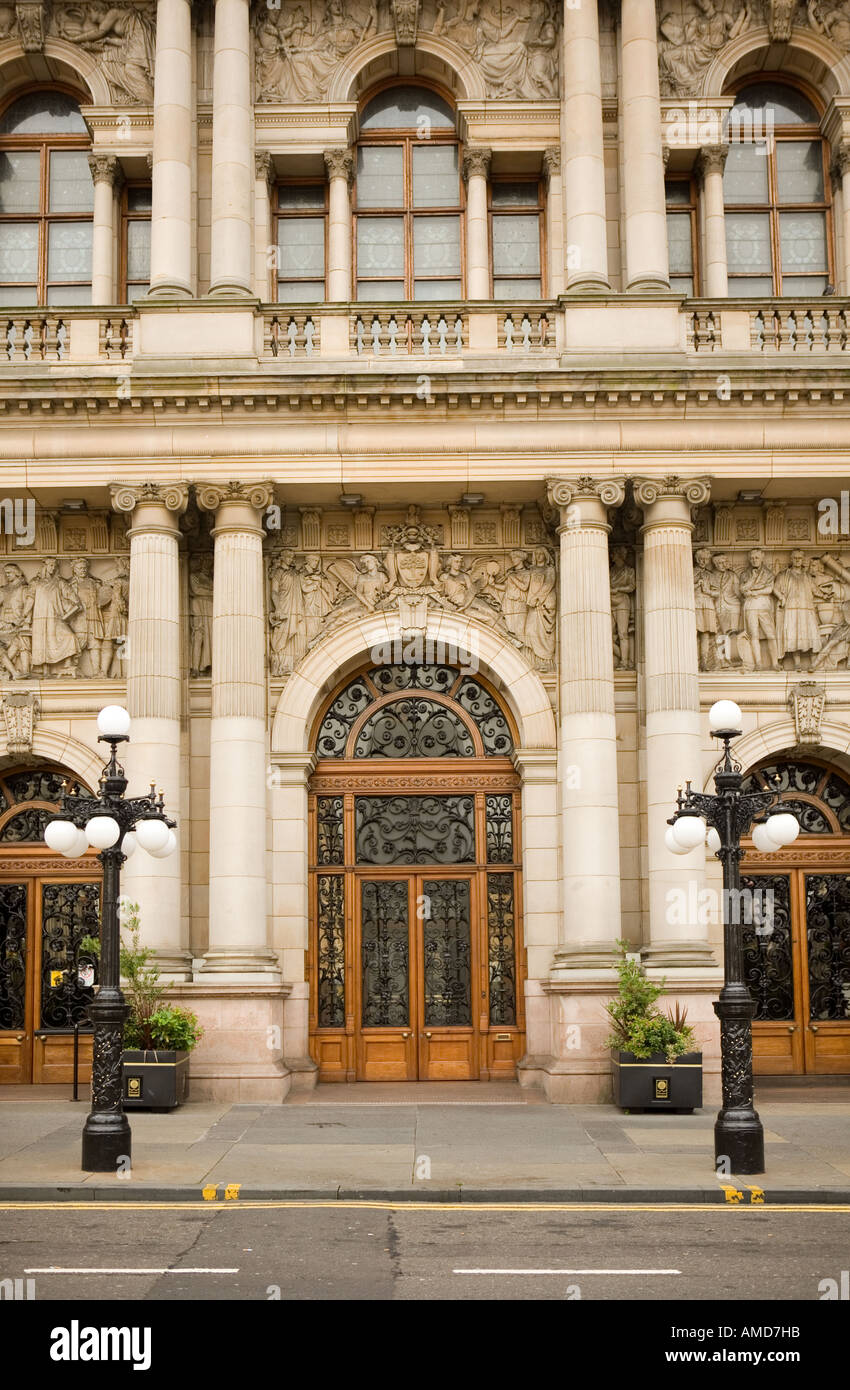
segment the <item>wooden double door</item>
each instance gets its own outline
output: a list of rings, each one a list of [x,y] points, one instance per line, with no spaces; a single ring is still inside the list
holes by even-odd
[[[770,870],[761,868],[742,875],[742,886],[754,895],[756,921],[744,926],[745,977],[756,1004],[753,1031],[754,1073],[763,1075],[850,1074],[850,873],[833,867],[840,851],[819,864],[817,851],[803,852],[804,863]]]
[[[100,873],[93,873],[89,864],[80,872],[69,871],[67,861],[42,856],[27,860],[0,858],[0,1084],[70,1082],[73,1075],[73,1032],[76,1021],[84,1024],[93,989],[85,982],[92,977],[94,962],[79,955],[79,942],[84,935],[99,935],[100,901]],[[80,1034],[80,1080],[88,1080],[91,1062],[91,1033]]]

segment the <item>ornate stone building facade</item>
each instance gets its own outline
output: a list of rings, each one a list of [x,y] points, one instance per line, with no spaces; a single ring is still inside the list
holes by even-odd
[[[95,716],[104,703],[126,702],[134,722],[125,762],[133,787],[160,786],[179,822],[179,855],[128,860],[123,883],[175,992],[199,1012],[207,1032],[191,1063],[194,1095],[276,1100],[317,1080],[518,1078],[558,1101],[604,1100],[611,1091],[605,1012],[621,938],[688,1008],[705,1053],[707,1096],[719,1093],[715,999],[722,979],[718,864],[703,849],[673,859],[663,843],[678,786],[708,784],[714,763],[706,710],[727,695],[745,711],[739,755],[755,785],[778,777],[804,826],[795,847],[744,861],[751,891],[771,890],[771,914],[744,927],[760,1072],[850,1071],[850,377],[850,66],[850,4],[736,0],[519,0],[510,9],[487,0],[147,0],[117,5],[47,1],[0,7],[0,1081],[67,1079],[72,1025],[84,1008],[76,945],[97,918],[98,862],[57,860],[40,842],[63,777],[92,789],[100,772]]]

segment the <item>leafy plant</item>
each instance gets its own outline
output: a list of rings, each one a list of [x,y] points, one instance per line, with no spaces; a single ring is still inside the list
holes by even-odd
[[[155,962],[155,951],[141,944],[141,928],[138,905],[122,899],[120,965],[125,997],[131,1010],[125,1023],[124,1042],[125,1049],[160,1050],[191,1050],[203,1034],[196,1016],[187,1010],[164,1002],[170,986],[161,982],[159,969]],[[99,958],[101,945],[98,938],[87,936],[80,941],[79,950]]]
[[[665,980],[655,983],[648,979],[639,963],[628,956],[628,943],[620,939],[617,944],[620,952],[617,968],[619,983],[618,995],[606,1008],[613,1028],[605,1046],[631,1053],[641,1059],[663,1051],[669,1064],[695,1047],[695,1037],[692,1029],[687,1023],[687,1009],[676,1002],[673,1012],[662,1013],[656,1002],[664,992]]]

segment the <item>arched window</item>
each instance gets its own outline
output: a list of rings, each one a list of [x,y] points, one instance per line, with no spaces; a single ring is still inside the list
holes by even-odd
[[[430,89],[414,86],[397,86],[380,92],[367,103],[361,115],[355,195],[355,243],[357,299],[381,301],[458,299],[463,297],[461,231],[462,193],[458,138],[454,113],[446,101]]]
[[[752,297],[821,295],[832,281],[830,202],[826,144],[820,133],[820,117],[812,102],[799,90],[777,81],[749,85],[738,93],[729,124],[730,145],[724,173],[724,192],[729,294]]]
[[[87,156],[91,143],[77,101],[59,90],[33,91],[12,101],[0,116],[0,305],[90,304],[94,189]]]

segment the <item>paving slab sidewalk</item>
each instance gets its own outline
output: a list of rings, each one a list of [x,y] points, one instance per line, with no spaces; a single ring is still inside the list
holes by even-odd
[[[760,1176],[719,1178],[714,1174],[713,1107],[692,1114],[626,1114],[610,1106],[552,1106],[514,1084],[501,1083],[470,1089],[381,1088],[339,1087],[322,1087],[277,1106],[192,1102],[169,1114],[131,1112],[133,1159],[129,1178],[80,1172],[80,1136],[88,1104],[70,1102],[70,1088],[50,1087],[51,1095],[16,1098],[9,1088],[0,1093],[0,1201],[87,1200],[228,1200],[226,1188],[243,1200],[314,1200],[623,1202],[850,1203],[850,1090],[794,1100],[756,1099],[765,1129],[766,1173]]]

